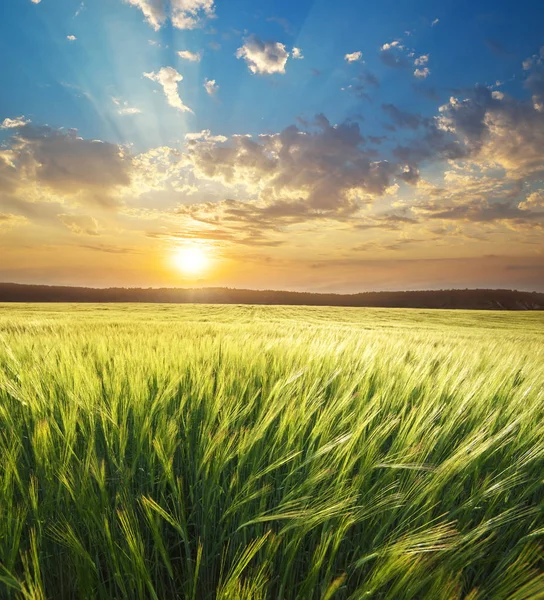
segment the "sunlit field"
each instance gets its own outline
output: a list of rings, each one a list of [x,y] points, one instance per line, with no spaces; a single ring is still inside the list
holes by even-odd
[[[0,305],[0,598],[45,599],[240,599],[519,600],[544,598],[544,314],[413,310],[171,305]]]

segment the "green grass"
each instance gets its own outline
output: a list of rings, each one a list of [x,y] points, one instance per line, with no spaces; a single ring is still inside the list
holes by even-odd
[[[0,305],[0,598],[25,598],[243,600],[342,599],[517,600],[544,598],[544,314],[367,309],[166,305]]]

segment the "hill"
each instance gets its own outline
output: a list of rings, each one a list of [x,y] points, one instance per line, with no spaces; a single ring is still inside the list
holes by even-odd
[[[351,294],[341,294],[217,288],[186,289],[182,288],[109,288],[105,289],[62,286],[32,285],[9,283],[0,283],[0,302],[97,302],[194,303],[227,304],[252,304],[368,307],[505,310],[544,310],[544,293],[495,289],[479,289],[420,291],[371,292]]]

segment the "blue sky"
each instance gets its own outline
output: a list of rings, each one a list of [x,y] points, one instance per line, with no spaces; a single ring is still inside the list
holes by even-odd
[[[146,146],[172,142],[188,131],[208,129],[224,135],[276,131],[292,123],[299,116],[310,118],[321,111],[334,121],[361,114],[379,131],[381,101],[431,116],[437,105],[412,89],[415,82],[411,70],[390,69],[380,62],[380,46],[400,38],[419,54],[429,54],[430,74],[420,87],[436,89],[440,100],[447,100],[453,88],[470,88],[476,83],[491,84],[500,79],[509,93],[520,95],[521,62],[542,43],[543,8],[541,2],[375,2],[262,2],[235,0],[217,4],[215,14],[201,29],[179,30],[168,24],[155,33],[138,9],[118,0],[95,0],[83,4],[76,0],[42,0],[38,5],[28,1],[3,3],[0,23],[2,55],[13,57],[0,65],[0,75],[6,84],[0,100],[0,115],[24,114],[43,124],[77,128],[83,135],[123,143],[132,142]],[[252,77],[244,61],[235,58],[236,49],[242,45],[244,32],[303,49],[304,60],[290,61],[285,74]],[[195,115],[181,119],[174,108],[164,107],[153,86],[141,75],[167,65],[175,67],[184,77],[179,90],[188,105],[195,107]],[[371,103],[342,91],[362,69],[371,71],[380,81],[380,90],[373,92]],[[130,119],[119,115],[110,97],[120,97],[149,116]],[[221,89],[217,100],[208,98],[202,84],[205,78],[216,80]],[[177,50],[202,52],[201,62],[191,63],[176,56]],[[361,50],[365,64],[344,62],[343,55]],[[221,46],[217,51],[209,47],[213,42]],[[78,38],[72,42],[66,39],[69,34]]]
[[[115,204],[115,210],[105,215],[81,200],[86,182],[78,182],[70,197],[65,190],[74,173],[61,185],[57,179],[62,168],[79,171],[79,166],[62,166],[54,155],[55,184],[42,161],[36,169],[34,205],[27,207],[9,191],[2,212],[27,229],[7,227],[10,250],[18,239],[42,237],[56,220],[101,223],[98,248],[113,248],[114,231],[126,231],[131,249],[140,247],[133,231],[138,228],[144,239],[168,230],[163,239],[177,247],[197,238],[199,222],[217,262],[240,260],[239,232],[252,214],[251,227],[261,227],[257,237],[275,239],[263,261],[276,263],[273,282],[291,288],[298,268],[308,273],[308,264],[294,261],[302,252],[334,265],[352,263],[356,273],[362,254],[380,253],[364,260],[431,260],[437,252],[428,248],[442,226],[440,258],[486,262],[489,256],[501,255],[505,238],[530,267],[500,271],[489,284],[506,284],[511,273],[530,272],[520,285],[533,288],[542,274],[540,202],[541,173],[524,154],[514,166],[509,155],[493,164],[491,137],[513,123],[525,132],[541,124],[540,96],[544,10],[540,1],[477,2],[385,1],[378,2],[326,1],[173,0],[165,10],[157,0],[21,0],[0,5],[0,47],[6,59],[1,63],[0,130],[6,161],[19,177],[29,177],[22,160],[12,161],[14,149],[35,148],[35,130],[56,143],[42,150],[49,153],[71,137],[119,148],[131,169],[112,174],[117,202],[106,189],[98,205]],[[308,177],[295,185],[294,175],[277,161],[271,166],[262,163],[277,151],[276,136],[292,125],[314,137],[315,144],[301,146],[305,161],[297,167]],[[41,280],[71,282],[78,267],[53,257],[41,272],[9,266],[3,277],[26,279],[45,272]],[[335,289],[359,289],[361,285],[395,287],[411,285],[394,274],[371,284],[357,276],[351,281],[348,266],[342,279],[329,284]],[[324,160],[333,180],[340,164],[347,182],[352,175],[357,183],[330,188],[328,200],[311,188],[313,180],[322,178]],[[75,226],[62,229],[59,253],[74,244],[81,250],[82,232]],[[153,184],[135,191],[134,182],[142,179],[133,166],[153,161]],[[135,225],[134,209],[161,212],[152,226]],[[319,217],[324,251],[320,253],[306,241]],[[388,228],[380,242],[368,217],[407,225]],[[235,234],[229,199],[245,203]],[[134,283],[171,281],[164,266],[161,277],[135,276]],[[215,239],[210,233],[210,220],[201,218],[214,209],[214,227],[229,223]],[[332,157],[327,140],[341,131],[338,154]],[[344,231],[366,231],[370,232],[344,246]],[[210,283],[230,283],[227,267],[209,279]],[[304,275],[304,290],[329,285]],[[462,206],[461,171],[472,196]],[[250,135],[259,147],[241,147],[240,135]],[[367,178],[378,163],[383,185]],[[49,224],[31,222],[36,213],[51,215]],[[361,138],[353,148],[347,135],[355,135],[349,126],[355,126]],[[510,151],[516,157],[527,145],[524,140]],[[436,287],[431,274],[417,284]],[[455,275],[450,284],[474,284]],[[328,124],[322,128],[315,115],[325,115]],[[426,218],[432,218],[433,229],[422,229]],[[467,244],[456,247],[461,229]],[[226,164],[229,147],[237,159]],[[399,238],[409,254],[399,255]],[[101,284],[94,273],[84,281]],[[31,235],[32,226],[40,227],[41,235]],[[435,205],[438,196],[445,197],[443,206]],[[417,236],[407,230],[418,223]],[[231,281],[251,285],[250,278]],[[89,146],[81,144],[82,161]],[[277,222],[262,215],[278,214]]]

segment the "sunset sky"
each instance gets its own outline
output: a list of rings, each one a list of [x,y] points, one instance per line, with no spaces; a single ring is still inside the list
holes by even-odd
[[[383,0],[372,2],[346,0],[8,0],[0,4],[0,281],[95,286],[221,286],[345,292],[372,290],[493,287],[544,291],[544,8],[542,0],[490,1]]]

